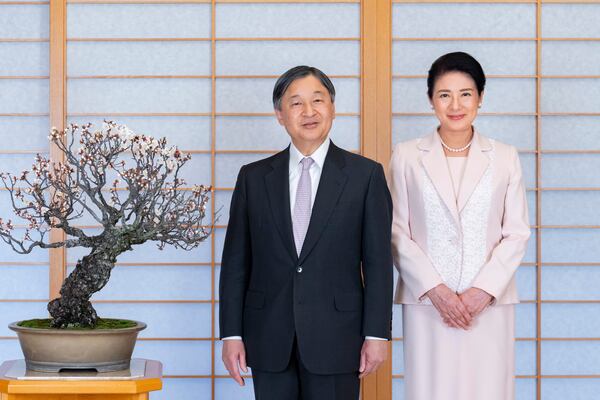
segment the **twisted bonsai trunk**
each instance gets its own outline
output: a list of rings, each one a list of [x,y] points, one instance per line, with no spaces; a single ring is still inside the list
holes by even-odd
[[[96,312],[90,301],[92,295],[103,288],[109,280],[111,271],[115,264],[117,257],[123,250],[109,246],[103,246],[98,248],[93,248],[90,254],[78,261],[74,270],[65,280],[60,291],[61,297],[54,299],[49,303],[47,308],[53,320],[52,325],[56,328],[65,328],[71,326],[78,326],[95,327],[98,317]]]

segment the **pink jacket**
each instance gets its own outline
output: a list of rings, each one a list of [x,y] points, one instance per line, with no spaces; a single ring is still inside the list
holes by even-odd
[[[457,197],[454,193],[450,174],[438,134],[435,132],[425,137],[398,144],[394,149],[388,172],[388,182],[394,205],[392,232],[392,242],[394,262],[401,275],[394,298],[397,303],[409,304],[430,303],[428,299],[421,300],[427,291],[441,283],[460,293],[470,287],[477,287],[493,295],[497,304],[519,303],[514,275],[525,253],[530,233],[526,198],[518,152],[514,147],[487,138],[475,132]]]

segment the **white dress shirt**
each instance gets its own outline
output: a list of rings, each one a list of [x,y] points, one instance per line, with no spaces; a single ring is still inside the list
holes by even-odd
[[[310,155],[306,156],[297,149],[293,143],[290,144],[289,173],[289,184],[290,208],[292,217],[294,208],[298,183],[302,170],[301,162],[303,158],[308,157],[313,158],[313,162],[309,170],[311,181],[311,211],[315,200],[325,159],[329,149],[330,139],[328,138]],[[242,339],[240,336],[232,336],[221,339],[223,340]],[[382,340],[388,339],[366,336],[365,339]]]

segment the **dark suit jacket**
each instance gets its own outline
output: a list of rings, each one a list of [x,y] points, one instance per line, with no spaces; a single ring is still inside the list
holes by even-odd
[[[240,170],[232,200],[220,275],[220,337],[243,336],[248,364],[258,370],[276,372],[287,368],[295,336],[302,361],[309,371],[319,374],[353,373],[359,369],[360,352],[365,335],[390,339],[393,283],[393,265],[391,251],[392,204],[381,164],[343,150],[331,143],[324,164],[307,234],[300,256],[296,252],[293,238],[289,194],[289,148],[271,157],[243,166]]]

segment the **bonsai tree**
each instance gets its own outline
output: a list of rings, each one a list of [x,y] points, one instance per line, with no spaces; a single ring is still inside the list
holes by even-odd
[[[18,176],[1,172],[0,177],[9,194],[15,215],[25,221],[24,234],[17,230],[13,221],[0,219],[0,237],[18,253],[26,254],[37,248],[47,249],[63,247],[71,248],[79,246],[90,249],[88,254],[78,261],[74,270],[65,280],[60,291],[61,297],[51,300],[47,307],[52,319],[52,326],[56,328],[77,327],[94,327],[99,319],[90,301],[91,296],[106,285],[118,256],[133,246],[155,240],[161,250],[168,244],[186,250],[195,248],[210,235],[211,229],[202,225],[210,192],[210,187],[195,186],[189,191],[183,187],[187,184],[179,175],[181,169],[192,156],[180,152],[176,146],[168,146],[165,138],[158,139],[134,133],[125,126],[106,120],[100,130],[93,131],[91,123],[81,126],[72,123],[65,131],[51,130],[49,140],[64,154],[64,161],[53,161],[38,154],[31,170],[25,170]],[[83,216],[92,217],[101,227],[101,231],[94,235],[75,225],[73,221]],[[64,241],[50,242],[47,234],[53,228],[62,230],[67,235]]]

